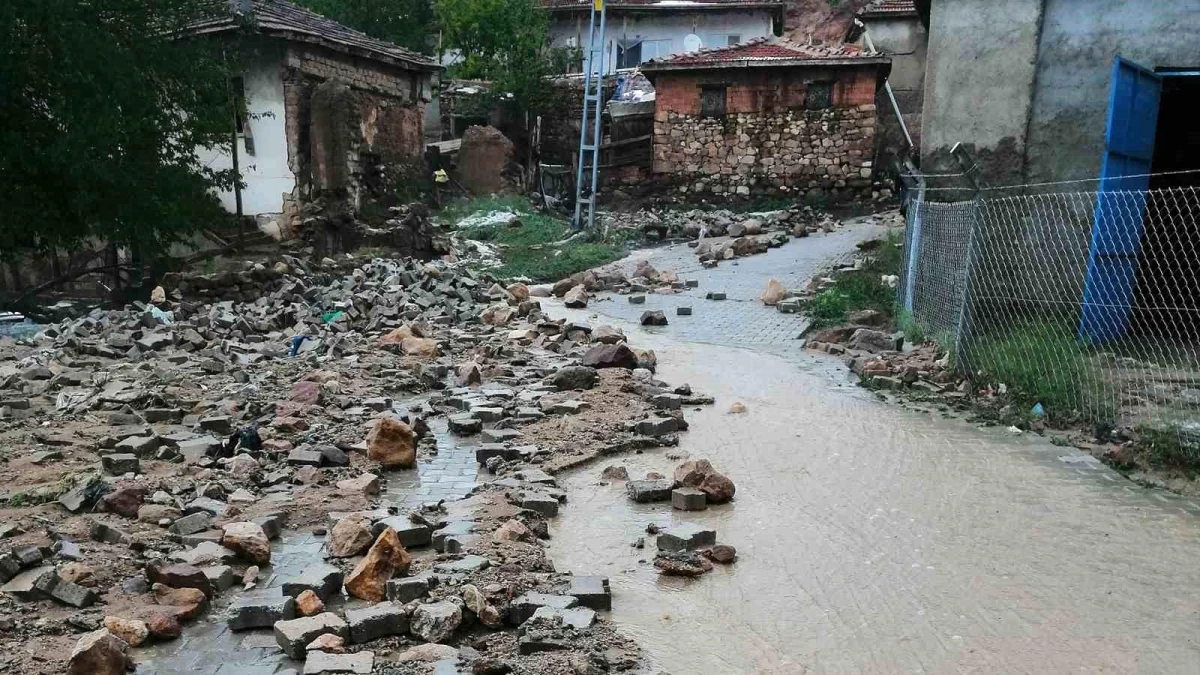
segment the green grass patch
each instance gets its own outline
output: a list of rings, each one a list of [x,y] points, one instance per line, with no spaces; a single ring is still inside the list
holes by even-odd
[[[1159,428],[1146,425],[1136,427],[1137,439],[1135,446],[1138,452],[1139,458],[1155,468],[1176,471],[1190,478],[1200,477],[1200,440],[1193,434],[1172,428]]]
[[[462,235],[497,245],[503,260],[503,266],[488,271],[502,278],[527,277],[536,282],[550,282],[622,258],[626,254],[628,237],[625,233],[610,235],[598,232],[566,240],[574,235],[566,218],[537,211],[526,198],[514,195],[501,195],[469,199],[448,204],[438,215],[439,219],[450,226],[475,213],[512,212],[520,216],[521,226],[488,225],[461,230]]]
[[[1006,331],[989,334],[972,340],[969,350],[971,368],[982,382],[995,385],[1004,384],[1011,399],[1028,407],[1041,402],[1048,417],[1061,420],[1073,420],[1081,417],[1092,420],[1110,420],[1116,412],[1111,395],[1106,396],[1106,385],[1086,345],[1078,340],[1073,325],[1049,322],[1022,324]]]
[[[820,328],[845,323],[852,312],[865,309],[876,310],[891,318],[895,309],[895,290],[882,281],[882,276],[896,274],[900,267],[902,252],[895,244],[900,240],[894,234],[875,245],[865,263],[858,269],[836,271],[831,276],[836,281],[833,287],[816,294],[806,305],[805,311],[814,327]]]

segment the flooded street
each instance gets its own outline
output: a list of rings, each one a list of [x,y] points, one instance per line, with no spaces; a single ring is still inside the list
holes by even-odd
[[[686,412],[691,426],[677,449],[620,457],[559,477],[572,500],[552,525],[551,555],[559,569],[611,576],[614,622],[645,645],[657,667],[668,673],[1025,672],[1200,672],[1200,526],[1200,506],[1165,492],[1140,488],[1075,449],[1054,446],[1045,438],[983,428],[883,404],[852,384],[836,359],[800,353],[792,336],[775,348],[724,346],[700,325],[731,306],[773,322],[778,314],[749,301],[720,303],[694,299],[695,317],[670,317],[672,324],[655,335],[627,321],[630,307],[619,297],[579,312],[553,307],[550,314],[621,326],[635,343],[658,351],[660,378],[715,396],[717,405]],[[599,485],[604,464],[624,464],[635,479],[652,470],[669,475],[676,463],[667,452],[706,458],[738,484],[735,501],[694,514],[628,501],[622,481]],[[718,541],[738,547],[739,562],[695,579],[661,578],[653,567],[654,538],[645,534],[646,524],[670,525],[681,521],[715,527]],[[739,273],[746,288],[761,288],[767,276],[754,277],[751,265],[787,267],[789,252],[809,244],[801,242],[744,262]],[[641,311],[682,300],[650,296]],[[747,404],[747,414],[728,414],[735,400]],[[715,287],[700,273],[700,294]],[[643,551],[630,544],[646,536]]]

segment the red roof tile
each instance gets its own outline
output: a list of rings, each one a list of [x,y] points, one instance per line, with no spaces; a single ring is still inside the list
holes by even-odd
[[[896,16],[917,15],[914,0],[875,0],[865,7],[859,12],[859,16]]]
[[[752,40],[735,46],[711,49],[705,49],[668,58],[648,61],[643,67],[652,69],[655,65],[666,66],[694,65],[701,66],[718,66],[722,64],[741,62],[769,64],[774,61],[806,61],[830,59],[836,60],[878,58],[880,54],[865,52],[852,45],[802,45],[777,37],[769,37]]]
[[[620,9],[645,8],[682,11],[725,7],[736,8],[751,6],[783,6],[782,0],[606,0],[606,4],[612,9]],[[592,5],[592,0],[537,0],[540,6],[547,9],[589,9]]]

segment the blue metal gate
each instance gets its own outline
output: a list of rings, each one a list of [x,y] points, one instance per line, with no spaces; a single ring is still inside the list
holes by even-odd
[[[1128,329],[1142,235],[1145,202],[1138,198],[1131,199],[1112,193],[1148,190],[1162,85],[1161,76],[1119,56],[1114,60],[1106,135],[1106,147],[1097,199],[1079,329],[1079,337],[1093,344],[1102,344],[1121,337]]]

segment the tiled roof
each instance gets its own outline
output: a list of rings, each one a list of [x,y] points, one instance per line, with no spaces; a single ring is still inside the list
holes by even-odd
[[[284,0],[253,0],[252,5],[257,31],[299,41],[316,43],[340,51],[378,59],[388,62],[396,62],[423,69],[436,69],[441,67],[430,58],[386,41],[377,39]],[[213,4],[219,9],[213,19],[191,25],[191,32],[197,34],[218,33],[234,29],[237,24],[226,0],[222,0]]]
[[[880,59],[880,54],[862,51],[856,46],[844,44],[834,45],[803,45],[778,37],[768,37],[748,41],[734,46],[701,50],[672,57],[652,60],[643,65],[643,69],[653,70],[655,66],[676,68],[685,66],[716,67],[743,63],[769,65],[779,62],[812,61],[828,60],[833,61]]]
[[[724,8],[740,8],[759,7],[782,8],[785,3],[781,0],[612,0],[606,2],[609,9],[641,9],[686,11],[691,10],[708,10]],[[592,0],[537,0],[541,8],[556,10],[588,10],[592,5]]]
[[[858,14],[860,17],[867,16],[886,16],[890,17],[903,16],[917,16],[914,0],[875,0],[862,9]]]

